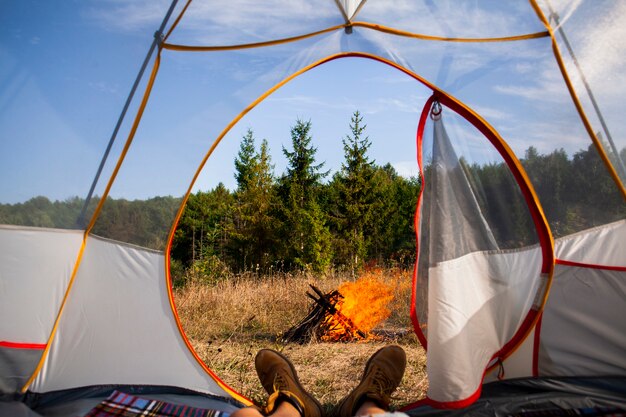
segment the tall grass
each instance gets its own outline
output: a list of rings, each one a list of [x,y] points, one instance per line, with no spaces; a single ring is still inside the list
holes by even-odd
[[[312,343],[304,345],[279,343],[279,336],[306,315],[312,303],[306,295],[310,282],[325,292],[335,289],[343,282],[355,279],[348,274],[332,274],[322,277],[306,273],[281,273],[263,277],[252,273],[227,278],[211,286],[199,280],[192,280],[185,286],[176,290],[175,297],[178,312],[186,333],[200,357],[230,386],[245,396],[262,403],[266,396],[256,376],[253,362],[257,349],[272,348],[283,352],[290,358],[298,370],[302,384],[328,407],[342,398],[360,379],[364,365],[370,355],[382,346],[391,343],[401,344],[407,353],[409,364],[403,383],[398,390],[396,405],[403,405],[422,397],[427,384],[425,376],[425,355],[413,333],[409,317],[411,285],[411,273],[406,271],[391,269],[366,272],[394,288],[394,299],[391,305],[392,315],[378,327],[397,335],[396,340],[374,341],[359,343]]]

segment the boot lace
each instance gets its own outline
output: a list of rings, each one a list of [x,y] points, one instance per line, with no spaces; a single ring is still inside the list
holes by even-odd
[[[273,387],[274,391],[288,391],[289,389],[289,384],[285,376],[280,373],[276,373],[274,378]]]
[[[392,394],[395,390],[397,385],[396,381],[390,378],[381,368],[376,369],[372,379],[372,383],[367,391],[366,395],[367,397],[379,400],[387,404],[392,400]]]

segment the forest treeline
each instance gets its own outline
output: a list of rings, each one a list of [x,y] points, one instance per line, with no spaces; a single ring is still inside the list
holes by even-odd
[[[418,178],[402,178],[390,164],[379,166],[367,155],[371,142],[365,132],[362,116],[356,111],[351,119],[350,133],[343,138],[344,162],[331,179],[323,161],[318,163],[311,135],[311,121],[297,120],[291,131],[291,147],[281,149],[287,161],[286,172],[276,177],[266,139],[258,144],[251,129],[243,138],[234,164],[237,187],[232,193],[221,184],[209,192],[199,192],[191,196],[179,224],[171,255],[188,267],[192,265],[206,275],[220,274],[222,270],[237,271],[251,270],[266,273],[275,270],[288,271],[296,269],[320,272],[333,268],[344,268],[354,272],[367,262],[410,264],[415,255],[415,234],[412,222],[420,184]]]
[[[337,172],[330,175],[323,162],[318,162],[312,141],[310,121],[297,120],[291,131],[291,145],[280,149],[288,162],[284,173],[275,175],[267,140],[258,141],[251,129],[244,135],[234,163],[237,188],[231,191],[221,184],[212,189],[191,194],[176,230],[171,251],[173,272],[181,279],[195,277],[212,280],[228,274],[249,271],[264,274],[280,271],[307,270],[318,272],[336,270],[356,271],[366,264],[411,266],[415,258],[414,212],[421,185],[420,178],[404,178],[389,164],[380,165],[367,154],[371,143],[366,133],[362,115],[356,111],[350,121],[349,132],[343,139],[344,160]],[[544,155],[531,146],[521,160],[539,197],[553,233],[557,237],[626,217],[626,205],[594,147],[590,146],[569,157],[563,148]],[[521,246],[535,242],[532,224],[523,200],[511,193],[516,187],[505,163],[471,164],[460,161],[475,192],[479,204],[502,247]],[[93,229],[93,234],[157,249],[163,249],[174,217],[183,200],[178,197],[156,197],[146,200],[108,199]],[[0,223],[46,227],[75,228],[84,200],[79,197],[52,202],[45,197],[36,197],[26,202],[17,204],[0,204]],[[88,212],[92,212],[99,199],[90,202]],[[426,165],[425,177],[428,182],[429,169]]]

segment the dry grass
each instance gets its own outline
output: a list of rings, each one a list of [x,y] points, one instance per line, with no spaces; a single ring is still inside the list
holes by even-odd
[[[389,330],[398,335],[395,340],[348,343],[312,343],[304,345],[278,343],[278,336],[305,316],[310,306],[310,300],[305,295],[310,282],[326,292],[336,288],[348,278],[344,276],[329,276],[320,278],[305,274],[276,276],[260,279],[254,276],[245,276],[222,281],[213,286],[193,282],[175,293],[177,308],[185,330],[199,356],[230,386],[245,396],[257,402],[263,402],[266,396],[257,378],[253,363],[256,352],[263,348],[272,348],[283,352],[293,361],[303,385],[327,407],[337,402],[353,388],[360,378],[365,364],[370,355],[386,344],[395,343],[401,345],[407,353],[408,364],[404,379],[396,394],[395,406],[401,406],[422,398],[428,384],[425,374],[425,354],[413,333],[409,317],[411,280],[409,272],[393,271],[375,272],[379,278],[394,287],[395,297],[391,307],[393,315],[377,328]]]

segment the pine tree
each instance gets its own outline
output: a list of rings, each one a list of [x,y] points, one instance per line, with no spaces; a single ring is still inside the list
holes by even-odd
[[[286,174],[281,178],[280,195],[282,200],[283,238],[283,255],[286,261],[300,268],[322,271],[330,265],[330,233],[326,224],[326,216],[320,209],[317,200],[320,182],[329,173],[321,171],[325,163],[316,164],[315,157],[317,150],[311,144],[312,139],[310,135],[311,121],[305,122],[298,119],[291,130],[292,150],[288,150],[283,147],[283,153],[287,159],[288,164]]]
[[[369,137],[364,135],[365,127],[360,111],[355,111],[351,119],[350,127],[351,133],[342,140],[345,160],[342,164],[341,171],[335,178],[338,192],[337,211],[337,218],[339,237],[344,249],[343,259],[354,272],[364,263],[368,244],[366,236],[371,236],[372,226],[373,206],[376,200],[376,193],[374,179],[375,166],[374,161],[369,159],[367,152],[371,145]]]
[[[255,153],[255,147],[253,131],[249,128],[244,136],[243,136],[237,156],[234,163],[235,165],[235,178],[237,182],[238,190],[246,190],[251,179],[251,171],[255,163],[257,163]]]
[[[293,151],[290,151],[283,147],[283,153],[287,159],[288,163],[286,175],[283,178],[286,190],[299,193],[298,198],[300,207],[304,207],[309,199],[313,198],[317,187],[320,183],[322,179],[328,175],[328,171],[321,171],[325,163],[315,164],[315,155],[318,149],[311,145],[312,138],[310,132],[312,124],[310,120],[306,122],[298,119],[295,125],[291,129],[291,139]]]
[[[238,188],[236,194],[236,213],[231,250],[238,261],[237,269],[246,269],[263,270],[275,257],[272,251],[274,245],[276,222],[272,215],[275,197],[273,168],[267,140],[263,140],[259,151],[256,150],[253,131],[249,129],[243,138],[235,164],[235,177],[238,182]]]

